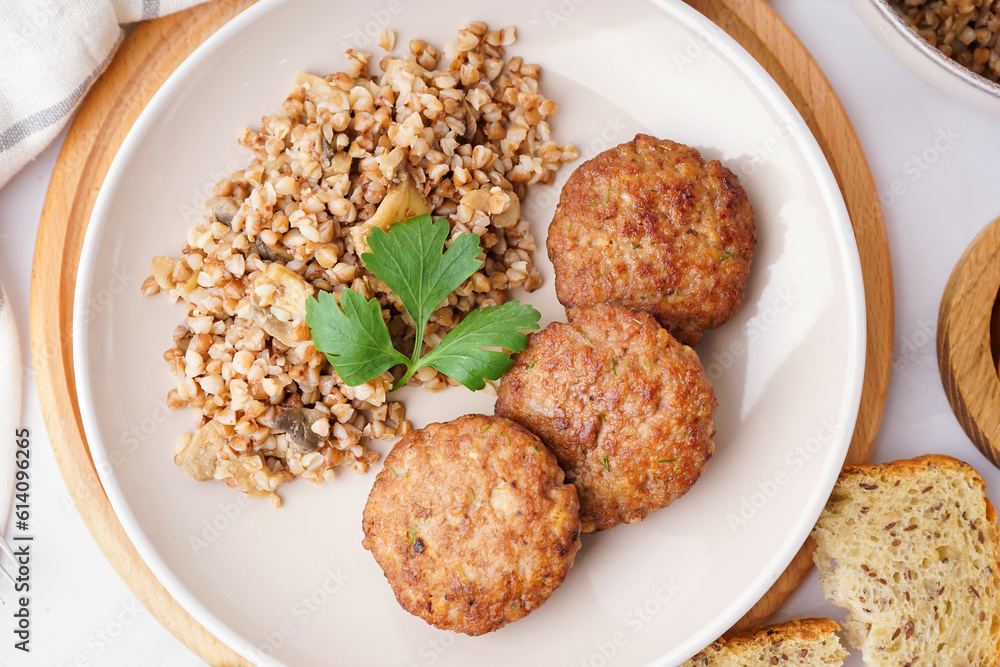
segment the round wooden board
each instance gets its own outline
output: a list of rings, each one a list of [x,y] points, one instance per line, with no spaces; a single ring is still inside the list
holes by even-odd
[[[39,394],[50,438],[64,478],[82,516],[107,558],[141,601],[162,624],[211,665],[245,665],[250,664],[202,627],[170,596],[139,557],[111,507],[98,478],[85,439],[75,392],[71,333],[75,278],[84,236],[98,189],[125,135],[151,96],[191,51],[254,0],[221,0],[136,26],[81,105],[56,164],[40,222],[33,267],[31,302],[31,340]],[[863,152],[846,113],[818,65],[786,25],[763,0],[687,0],[690,4],[729,33],[765,67],[801,112],[831,164],[849,210],[860,253],[867,303],[867,356],[862,400],[847,463],[867,461],[882,417],[890,373],[893,336],[893,290],[887,237],[877,193]],[[749,627],[764,621],[800,583],[811,567],[811,546],[808,542],[769,591],[736,626]]]

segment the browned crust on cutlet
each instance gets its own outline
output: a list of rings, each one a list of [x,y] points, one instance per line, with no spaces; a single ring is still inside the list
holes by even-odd
[[[566,473],[566,481],[576,485],[580,496],[580,514],[584,533],[609,528],[622,522],[635,523],[686,493],[700,476],[713,452],[714,419],[717,403],[714,392],[694,350],[678,342],[649,315],[613,305],[602,305],[568,309],[570,324],[554,323],[529,337],[528,348],[516,356],[514,368],[501,379],[495,411],[522,424],[539,436],[553,451]]]
[[[697,150],[674,142],[640,134],[631,141],[604,152],[580,166],[567,181],[548,231],[547,250],[555,268],[557,297],[567,307],[609,302],[652,313],[681,343],[696,345],[705,330],[723,325],[741,305],[756,242],[754,214],[746,194],[735,175],[717,161],[705,162]]]
[[[404,436],[390,452],[368,498],[363,520],[364,547],[371,551],[403,608],[439,628],[474,635],[486,633],[524,616],[544,603],[562,582],[571,567],[581,542],[576,489],[563,483],[564,475],[553,455],[536,436],[514,422],[494,416],[467,415],[447,423],[432,424]]]

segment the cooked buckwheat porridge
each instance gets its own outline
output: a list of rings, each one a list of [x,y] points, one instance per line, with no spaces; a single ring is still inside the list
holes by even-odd
[[[539,92],[540,67],[504,53],[516,38],[513,26],[496,31],[474,21],[441,51],[420,40],[409,41],[409,57],[386,55],[374,66],[370,54],[348,49],[345,70],[324,77],[300,72],[279,114],[264,117],[258,129],[242,129],[238,142],[251,153],[247,167],[216,183],[204,217],[190,227],[180,257],[155,257],[142,290],[147,296],[161,292],[184,302],[188,314],[174,332],[174,345],[163,354],[177,385],[166,397],[170,408],[191,407],[196,429],[182,438],[174,461],[198,480],[215,479],[280,506],[277,486],[298,476],[317,482],[332,480],[338,465],[362,472],[378,458],[368,441],[401,436],[411,429],[401,404],[386,398],[394,380],[391,370],[356,388],[345,385],[312,342],[305,320],[305,301],[313,293],[350,288],[378,301],[396,347],[407,355],[414,347],[415,329],[396,296],[360,264],[369,231],[426,212],[449,219],[452,237],[467,231],[479,235],[484,265],[435,311],[421,344],[431,348],[472,309],[505,302],[512,288],[536,289],[541,281],[531,259],[537,244],[520,212],[529,184],[551,184],[560,165],[578,158],[577,149],[552,140],[548,121],[557,105]],[[455,382],[426,366],[410,382],[435,392]],[[393,49],[396,34],[386,31],[379,41],[383,50]]]
[[[960,64],[994,82],[1000,81],[1000,0],[890,0],[890,4],[904,17],[909,25],[924,39]]]

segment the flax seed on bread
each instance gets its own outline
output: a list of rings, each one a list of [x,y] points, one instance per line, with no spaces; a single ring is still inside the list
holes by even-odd
[[[836,633],[840,626],[828,619],[805,619],[727,634],[681,665],[681,667],[746,667],[780,665],[787,667],[821,667],[842,665],[847,654]]]
[[[985,495],[984,479],[969,465],[947,456],[927,456],[885,464],[845,467],[812,534],[818,545],[814,557],[826,597],[851,613],[846,625],[849,642],[863,651],[865,665],[880,667],[993,667],[1000,662],[1000,571],[998,567],[997,513]]]

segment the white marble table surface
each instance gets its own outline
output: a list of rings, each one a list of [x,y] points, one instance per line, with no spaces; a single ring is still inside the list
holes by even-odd
[[[1000,120],[962,106],[932,89],[895,61],[873,38],[844,0],[771,0],[772,5],[798,35],[822,67],[845,106],[865,150],[883,202],[891,247],[895,285],[895,339],[892,382],[873,461],[885,461],[932,452],[953,455],[969,462],[983,473],[993,500],[1000,501],[1000,472],[981,456],[962,431],[949,408],[939,379],[934,341],[940,297],[956,260],[977,232],[1000,213]],[[44,426],[33,375],[25,373],[22,424],[31,429],[32,447],[34,559],[32,563],[32,652],[27,655],[13,648],[9,605],[0,609],[0,664],[53,667],[158,665],[183,666],[204,664],[146,611],[112,569],[80,518],[57,467]],[[6,288],[17,318],[25,360],[29,358],[29,292],[33,250],[40,212],[62,137],[0,191],[0,281]],[[840,609],[824,601],[814,572],[773,617],[774,621],[811,616],[845,617]],[[851,667],[863,665],[856,651],[847,663]]]

